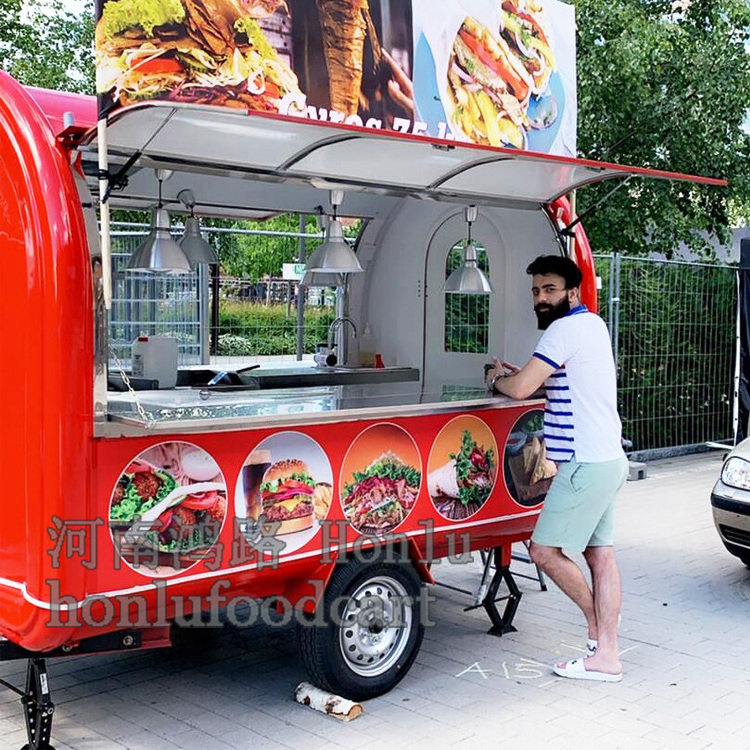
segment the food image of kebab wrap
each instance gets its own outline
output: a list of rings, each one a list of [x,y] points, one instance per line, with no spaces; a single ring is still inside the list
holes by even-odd
[[[547,36],[539,20],[533,15],[542,9],[532,0],[502,0],[502,25],[500,30],[502,38],[506,41],[509,47],[517,56],[532,78],[533,82],[532,94],[539,96],[545,91],[552,73],[556,68],[555,58]]]
[[[364,534],[383,535],[391,531],[406,518],[416,502],[421,482],[421,473],[416,469],[404,463],[398,455],[391,451],[387,451],[377,458],[362,472],[354,472],[352,484],[345,484],[345,495],[342,502],[345,516],[356,529]]]
[[[323,39],[324,52],[328,71],[331,110],[348,115],[357,113],[362,82],[364,47],[367,30],[365,14],[369,9],[368,0],[317,0]]]
[[[486,449],[476,443],[469,430],[463,430],[462,443],[459,452],[450,454],[450,461],[432,472],[428,476],[428,491],[438,511],[443,515],[454,520],[464,519],[474,514],[483,506],[490,494],[494,483],[495,461],[493,449]]]
[[[285,6],[281,0],[110,0],[105,3],[95,31],[97,58],[97,93],[111,97],[112,101],[123,105],[156,98],[176,101],[219,105],[277,112],[281,100],[287,93],[300,93],[297,78],[267,41],[257,21]]]

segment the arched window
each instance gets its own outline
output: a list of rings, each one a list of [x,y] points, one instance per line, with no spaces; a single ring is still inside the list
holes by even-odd
[[[490,300],[488,295],[480,295],[445,293],[445,351],[459,353],[488,353]],[[445,279],[463,262],[463,241],[453,246],[446,255]],[[490,279],[488,255],[482,243],[474,242],[477,252],[478,266]]]

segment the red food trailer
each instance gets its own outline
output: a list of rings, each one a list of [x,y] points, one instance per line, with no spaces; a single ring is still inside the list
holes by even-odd
[[[525,268],[540,253],[567,253],[574,234],[575,258],[584,272],[583,299],[591,310],[597,309],[596,279],[590,247],[564,196],[591,183],[632,178],[674,179],[721,186],[714,180],[349,124],[165,99],[136,102],[98,120],[95,98],[26,88],[0,72],[0,235],[3,239],[0,308],[6,350],[0,361],[1,471],[7,484],[0,547],[0,658],[30,660],[24,702],[31,748],[48,747],[52,710],[44,659],[51,656],[167,646],[172,623],[206,611],[299,622],[301,655],[315,683],[355,699],[372,697],[391,689],[407,672],[420,648],[435,562],[473,550],[489,550],[476,604],[486,608],[497,636],[510,629],[520,596],[509,570],[512,544],[529,538],[555,470],[543,453],[543,393],[521,402],[486,393],[481,368],[493,353],[521,363],[531,354],[537,337]],[[331,191],[347,193],[343,212],[364,222],[354,250],[364,272],[348,277],[345,315],[362,331],[369,324],[385,367],[313,367],[311,362],[280,372],[261,367],[223,385],[219,366],[181,371],[175,388],[108,390],[108,375],[129,380],[110,359],[108,343],[109,247],[102,206],[144,210],[160,205],[187,214],[178,195],[190,189],[199,216],[241,218],[283,211],[317,213]],[[465,237],[468,206],[474,240],[485,252],[492,286],[483,351],[455,351],[446,345],[446,258]],[[496,605],[503,581],[510,591],[502,614]],[[339,330],[339,351],[348,337]]]

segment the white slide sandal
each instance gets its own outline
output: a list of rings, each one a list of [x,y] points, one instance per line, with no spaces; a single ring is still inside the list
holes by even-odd
[[[620,682],[622,679],[622,673],[616,674],[586,670],[584,657],[566,662],[563,666],[554,665],[552,668],[554,673],[559,676],[572,679],[608,682]]]

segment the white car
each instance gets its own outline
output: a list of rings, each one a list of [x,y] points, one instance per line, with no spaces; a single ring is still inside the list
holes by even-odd
[[[750,568],[750,437],[738,444],[728,455],[722,467],[720,478],[716,483],[711,494],[711,500],[714,522],[724,545],[730,553],[736,556]]]

